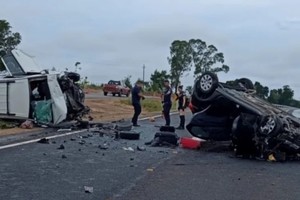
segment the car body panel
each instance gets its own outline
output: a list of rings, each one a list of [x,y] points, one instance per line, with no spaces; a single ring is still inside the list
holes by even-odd
[[[40,74],[41,70],[40,68],[34,60],[33,57],[27,54],[20,50],[16,50],[16,49],[10,52],[2,57],[1,59],[4,64],[4,65],[11,76],[19,76],[29,74]]]
[[[50,92],[52,100],[52,104],[53,122],[55,124],[57,124],[61,122],[66,119],[67,113],[67,108],[65,99],[58,82],[57,81],[57,75],[56,75],[51,74],[47,75],[47,79]]]
[[[30,100],[28,79],[14,79],[12,80],[6,80],[8,81],[1,80],[0,83],[0,116],[8,116],[8,118],[16,117],[19,118],[27,118],[29,114],[30,106]]]

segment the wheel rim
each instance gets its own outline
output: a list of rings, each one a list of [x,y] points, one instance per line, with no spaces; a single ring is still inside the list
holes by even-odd
[[[201,76],[200,82],[200,86],[203,91],[208,91],[212,88],[213,82],[213,80],[211,76],[206,74],[206,76],[205,74],[202,78]]]
[[[270,134],[275,128],[276,124],[275,119],[271,117],[268,117],[267,120],[264,125],[260,127],[262,133]]]

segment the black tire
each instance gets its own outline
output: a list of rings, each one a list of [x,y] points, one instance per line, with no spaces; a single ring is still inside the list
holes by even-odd
[[[129,91],[126,95],[126,97],[129,97]]]
[[[118,95],[120,98],[122,94],[122,92],[119,92]]]
[[[177,133],[171,132],[157,132],[154,137],[155,138],[159,138],[160,143],[166,143],[171,144],[176,146],[178,145],[178,141],[179,137],[175,134]]]
[[[251,90],[255,89],[254,88],[253,82],[249,79],[247,78],[242,78],[237,81],[241,84],[242,84],[243,87],[248,90],[250,89]]]
[[[113,93],[111,94],[114,96],[117,94]]]
[[[130,124],[117,124],[116,126],[116,130],[121,131],[131,131],[132,129],[132,125]]]
[[[218,79],[217,75],[211,72],[206,72],[202,74],[197,81],[198,87],[201,93],[208,94],[210,94],[214,92],[218,85]]]
[[[121,131],[120,130],[119,135],[121,139],[135,140],[139,140],[140,138],[140,133],[135,132],[131,131]]]
[[[218,86],[218,78],[214,73],[208,72],[206,72],[198,78],[197,79],[195,82],[192,95],[194,99],[195,100],[199,103],[207,102],[211,102],[212,101],[218,97],[218,94],[213,92],[215,91],[215,90]],[[210,83],[210,87],[211,86],[208,90],[207,86],[206,89],[201,88],[201,78],[204,77],[205,77],[212,81]],[[210,76],[211,78],[211,79],[209,78]],[[196,105],[195,103],[194,105]]]
[[[268,136],[270,137],[275,136],[282,130],[282,125],[283,127],[281,120],[276,116],[264,116],[260,121],[258,128],[258,130],[261,135]]]
[[[171,126],[161,126],[160,128],[160,132],[173,132],[174,134],[175,130],[175,127]]]
[[[107,96],[108,92],[104,92],[104,96]]]

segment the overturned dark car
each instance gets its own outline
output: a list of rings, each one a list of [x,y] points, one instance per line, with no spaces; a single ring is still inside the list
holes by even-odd
[[[243,78],[239,79],[234,86],[219,82],[217,75],[210,72],[206,72],[196,79],[191,99],[190,108],[194,114],[192,120],[187,126],[188,131],[194,136],[205,140],[224,141],[231,140],[232,144],[237,156],[251,158],[255,158],[278,161],[291,160],[299,160],[300,156],[300,119],[294,116],[287,110],[272,104],[260,98],[256,94],[252,83],[249,79]]]

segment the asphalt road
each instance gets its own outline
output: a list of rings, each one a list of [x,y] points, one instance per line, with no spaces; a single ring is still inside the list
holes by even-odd
[[[215,152],[208,151],[204,148],[199,151],[178,148],[152,147],[146,147],[146,151],[136,151],[137,146],[145,147],[144,142],[151,140],[158,128],[154,125],[163,125],[162,118],[153,123],[147,121],[141,122],[142,127],[134,129],[142,133],[140,141],[115,140],[110,136],[101,137],[96,133],[86,132],[50,140],[50,144],[34,143],[16,147],[0,150],[0,199],[45,200],[54,199],[58,200],[62,199],[93,199],[97,200],[116,199],[158,200],[185,199],[294,199],[300,199],[300,167],[299,162],[279,163],[268,163],[263,161],[243,160],[232,157],[230,152],[223,151]],[[93,187],[93,193],[85,193],[84,186]],[[179,116],[172,116],[172,122],[177,125]],[[178,135],[188,135],[187,131],[177,131]],[[104,146],[106,143],[108,150],[99,149],[99,145]],[[135,152],[124,150],[124,148],[132,147]],[[60,145],[64,145],[65,149],[57,149]],[[84,139],[85,144],[78,144]]]

